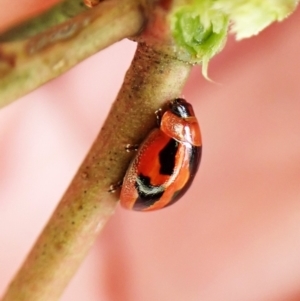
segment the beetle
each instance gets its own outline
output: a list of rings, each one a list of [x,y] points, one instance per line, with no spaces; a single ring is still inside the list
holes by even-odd
[[[192,107],[184,98],[178,98],[169,102],[168,107],[159,120],[159,127],[152,130],[140,146],[136,155],[131,162],[128,168],[124,178],[120,194],[120,203],[125,208],[140,211],[150,211],[160,209],[173,204],[181,198],[191,185],[200,164],[202,149],[202,142],[200,128]]]

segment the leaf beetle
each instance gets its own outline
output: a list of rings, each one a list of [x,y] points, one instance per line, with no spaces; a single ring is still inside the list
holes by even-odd
[[[200,128],[192,107],[184,98],[178,98],[169,102],[168,107],[159,120],[159,127],[152,130],[137,150],[137,153],[130,164],[123,180],[120,196],[120,203],[125,208],[140,211],[150,211],[160,209],[170,205],[174,203],[181,198],[191,185],[200,164],[202,149],[202,142]]]

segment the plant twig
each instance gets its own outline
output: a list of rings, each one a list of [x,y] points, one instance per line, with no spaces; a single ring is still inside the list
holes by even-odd
[[[25,39],[32,37],[45,31],[53,27],[69,20],[90,9],[80,0],[65,0],[53,6],[44,12],[37,16],[33,17],[29,20],[23,22],[4,32],[0,34],[0,43],[13,41]]]
[[[132,155],[124,150],[127,143],[134,144],[140,143],[150,129],[155,126],[156,120],[154,112],[168,100],[179,96],[191,69],[190,65],[155,51],[144,44],[139,44],[132,64],[127,73],[122,87],[106,121],[89,153],[47,225],[37,241],[22,267],[10,285],[2,301],[53,301],[58,299],[65,287],[92,245],[97,235],[113,212],[117,204],[118,195],[109,193],[109,186],[122,179]]]
[[[112,0],[100,4],[88,12],[83,13],[72,19],[34,37],[21,41],[17,41],[0,44],[0,107],[8,104],[17,98],[33,90],[44,83],[56,77],[69,69],[87,57],[123,38],[132,36],[138,33],[141,29],[145,21],[145,17],[141,6],[138,2],[131,0],[124,1]]]

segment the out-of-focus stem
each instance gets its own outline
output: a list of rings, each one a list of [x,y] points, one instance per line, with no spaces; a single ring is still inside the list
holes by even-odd
[[[166,101],[179,96],[191,69],[190,65],[159,53],[143,44],[139,44],[132,64],[126,75],[123,85],[105,123],[91,149],[57,208],[27,258],[24,264],[10,285],[2,301],[53,301],[57,300],[89,250],[97,235],[113,212],[117,204],[118,193],[113,194],[108,192],[110,185],[121,180],[124,175],[131,157],[135,154],[125,152],[126,143],[135,144],[140,142],[156,123],[155,110],[162,106]]]
[[[84,59],[102,49],[126,37],[136,35],[141,29],[145,22],[145,15],[142,7],[137,1],[131,0],[124,1],[112,0],[100,4],[96,7],[72,19],[36,36],[21,41],[7,42],[0,44],[0,107],[8,104],[17,98],[33,90],[44,83],[66,71]]]
[[[89,9],[82,0],[64,0],[48,9],[44,12],[36,16],[31,17],[28,21],[24,21],[10,29],[0,34],[0,43],[5,42],[19,40],[23,39],[23,40],[36,35],[55,26],[67,21],[77,16],[81,13]]]

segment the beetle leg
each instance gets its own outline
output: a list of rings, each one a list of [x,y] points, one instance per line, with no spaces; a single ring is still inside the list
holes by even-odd
[[[116,190],[120,188],[121,186],[122,188],[123,181],[120,181],[115,184],[111,184],[109,188],[108,192],[112,193],[116,192]]]
[[[161,120],[163,113],[162,115],[162,110],[160,107],[159,109],[155,111],[156,118],[157,122],[157,125],[160,126]]]
[[[136,151],[138,150],[139,146],[138,144],[127,144],[125,147],[125,149],[127,152]]]

